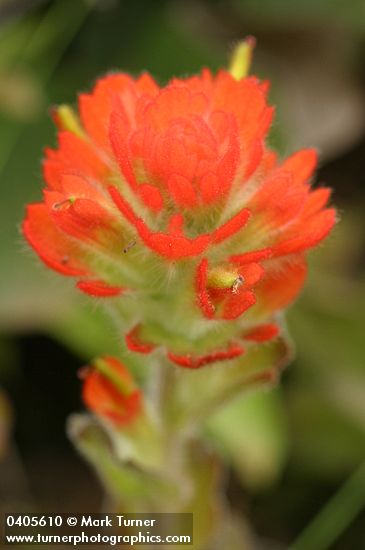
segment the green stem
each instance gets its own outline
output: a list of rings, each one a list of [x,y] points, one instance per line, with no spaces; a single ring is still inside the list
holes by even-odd
[[[305,529],[294,543],[290,546],[290,550],[325,550],[330,548],[335,541],[351,523],[365,505],[365,463],[363,463],[342,486],[339,490]]]

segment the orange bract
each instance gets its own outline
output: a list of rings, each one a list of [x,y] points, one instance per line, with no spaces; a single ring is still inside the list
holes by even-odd
[[[86,405],[95,413],[110,420],[116,424],[122,426],[130,423],[138,416],[142,409],[142,398],[140,390],[136,389],[132,378],[128,370],[115,358],[106,356],[97,361],[103,362],[107,370],[111,373],[110,377],[101,372],[92,368],[89,369],[84,376],[83,395],[83,399]],[[123,390],[119,388],[114,379],[119,380],[123,386]]]

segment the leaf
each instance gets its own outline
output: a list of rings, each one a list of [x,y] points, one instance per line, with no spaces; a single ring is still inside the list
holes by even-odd
[[[334,402],[329,401],[326,396],[317,388],[304,387],[291,392],[289,404],[293,428],[292,433],[293,458],[296,464],[311,475],[318,476],[331,481],[349,472],[362,460],[365,455],[364,425],[359,424]]]
[[[280,390],[276,388],[265,392],[261,391],[238,398],[214,415],[208,422],[208,434],[219,448],[229,464],[231,464],[244,484],[252,489],[260,489],[275,482],[281,473],[286,461],[288,453],[288,428]]]

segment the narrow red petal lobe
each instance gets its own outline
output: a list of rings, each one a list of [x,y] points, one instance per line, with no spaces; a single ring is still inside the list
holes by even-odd
[[[125,338],[126,344],[129,350],[135,352],[143,354],[149,354],[154,350],[156,346],[152,344],[142,341],[140,337],[140,325],[136,325],[126,334]]]
[[[198,302],[201,309],[204,315],[209,319],[213,318],[215,310],[214,306],[211,301],[207,289],[207,282],[208,262],[205,257],[200,263],[197,269],[196,278],[196,290],[198,298]]]
[[[121,287],[111,286],[104,282],[99,280],[82,280],[78,281],[76,285],[79,290],[86,294],[96,297],[113,297],[121,295],[125,290],[125,289]]]
[[[237,255],[234,255],[229,258],[229,261],[236,264],[245,264],[258,261],[263,260],[270,258],[272,254],[272,250],[269,248],[259,250],[245,253]]]
[[[236,358],[240,356],[245,353],[245,349],[240,346],[233,343],[227,350],[219,350],[202,356],[194,357],[190,355],[178,355],[168,352],[168,358],[176,364],[185,368],[193,369],[197,369],[209,364],[216,362],[228,360]]]
[[[128,203],[121,195],[116,187],[112,186],[109,186],[108,190],[114,202],[120,211],[123,215],[131,224],[136,225],[138,218]]]
[[[139,234],[147,246],[148,246],[154,251],[169,260],[176,260],[200,255],[207,247],[209,245],[210,239],[209,235],[202,235],[195,239],[191,239],[181,236],[173,236],[162,233],[152,233],[140,219],[137,223],[137,229]]]
[[[244,228],[248,221],[250,216],[250,211],[247,209],[243,209],[238,213],[234,216],[227,222],[214,231],[212,235],[212,242],[216,244],[220,243],[239,231]]]

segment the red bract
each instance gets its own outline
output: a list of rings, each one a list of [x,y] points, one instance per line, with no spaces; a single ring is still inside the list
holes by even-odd
[[[127,369],[115,358],[106,356],[95,361],[94,366],[81,373],[81,377],[84,379],[83,392],[83,399],[87,407],[96,414],[107,419],[120,426],[124,426],[130,423],[141,413],[142,407],[142,396],[140,391],[136,388],[132,377]]]
[[[59,108],[54,117],[59,127],[59,144],[56,150],[45,150],[44,175],[47,185],[44,202],[30,206],[23,227],[25,237],[47,265],[65,275],[77,277],[79,289],[94,296],[117,296],[126,288],[148,292],[153,290],[149,276],[154,260],[170,274],[172,268],[186,270],[190,287],[195,289],[196,299],[192,306],[207,320],[234,321],[253,308],[263,316],[269,317],[292,301],[301,289],[305,278],[305,253],[326,237],[335,222],[335,209],[326,207],[330,193],[327,188],[311,189],[311,180],[318,157],[313,149],[303,149],[281,162],[264,142],[274,113],[266,98],[268,86],[254,77],[235,78],[223,69],[215,75],[205,68],[200,75],[185,79],[174,79],[161,89],[147,73],[135,80],[126,74],[112,74],[99,80],[92,92],[79,97],[80,120],[68,107]],[[127,338],[130,349],[146,353],[165,341],[140,343],[132,331]],[[193,360],[194,366],[205,360]],[[260,341],[260,335],[250,339]]]
[[[176,355],[170,352],[168,354],[168,358],[174,363],[180,366],[191,369],[196,369],[208,364],[232,359],[236,358],[244,354],[245,350],[240,346],[235,344],[231,344],[228,349],[224,350],[218,350],[212,353],[197,357],[190,356],[192,354],[184,355]]]

